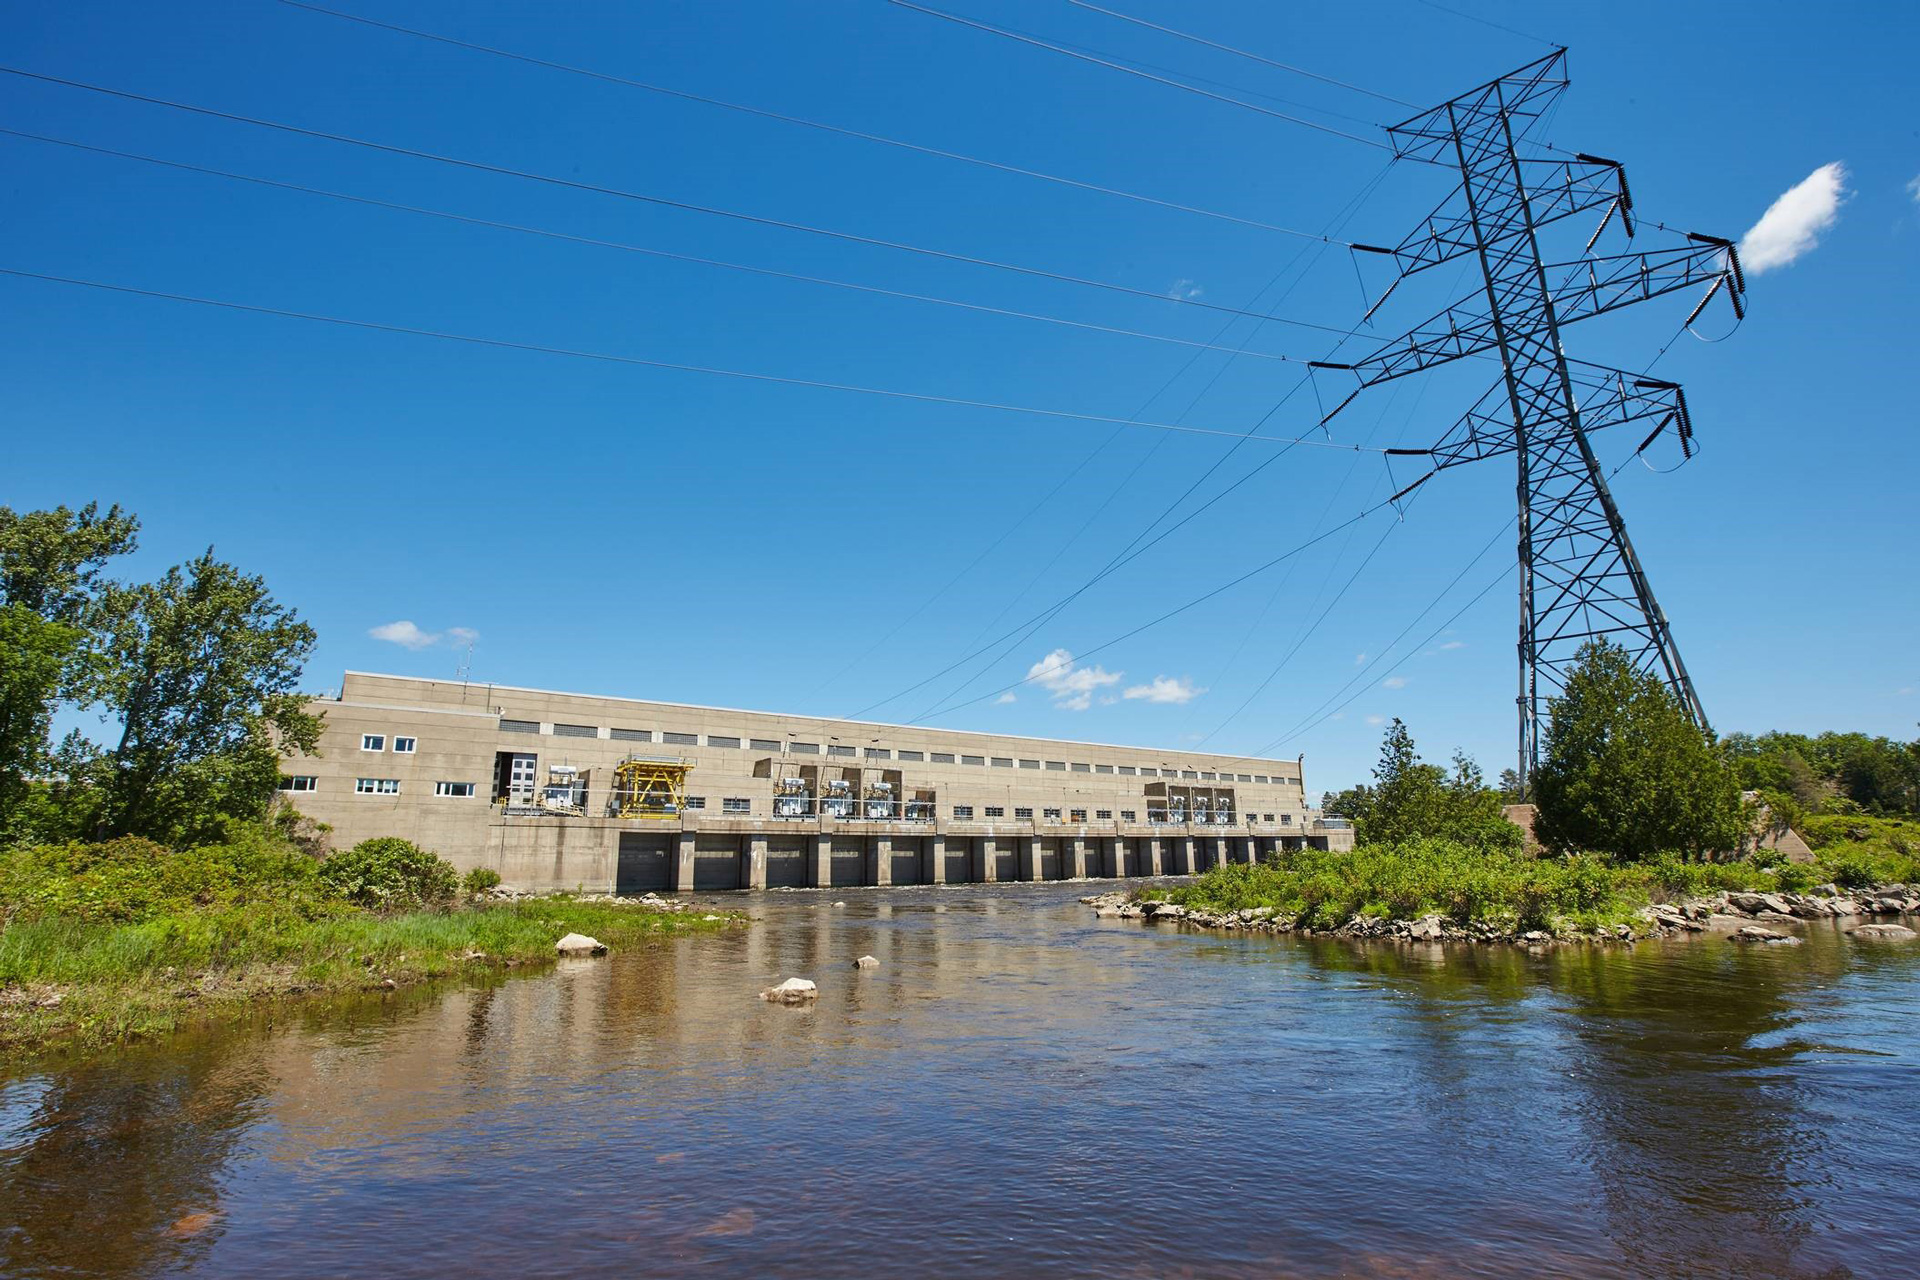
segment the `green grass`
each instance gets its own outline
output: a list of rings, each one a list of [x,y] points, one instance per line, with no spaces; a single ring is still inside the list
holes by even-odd
[[[1312,928],[1336,928],[1357,918],[1409,919],[1435,913],[1463,924],[1490,924],[1506,928],[1592,931],[1623,923],[1651,902],[1709,895],[1722,890],[1803,892],[1829,880],[1845,887],[1920,879],[1912,856],[1839,843],[1822,851],[1816,864],[1789,864],[1776,860],[1744,860],[1722,863],[1685,862],[1676,858],[1617,866],[1595,857],[1556,858],[1485,852],[1447,840],[1415,840],[1396,845],[1364,845],[1349,853],[1295,851],[1263,864],[1217,866],[1186,886],[1147,894],[1194,909],[1218,912],[1263,907]]]
[[[175,910],[126,924],[61,915],[11,920],[0,931],[0,1057],[28,1055],[51,1046],[85,1051],[176,1029],[193,1022],[237,1018],[261,999],[334,994],[384,987],[387,978],[402,985],[498,966],[549,961],[557,938],[569,932],[587,933],[617,949],[654,939],[732,927],[739,917],[708,921],[701,914],[661,911],[621,904],[551,898],[443,910],[385,914],[347,909],[309,915],[311,904],[256,903]]]

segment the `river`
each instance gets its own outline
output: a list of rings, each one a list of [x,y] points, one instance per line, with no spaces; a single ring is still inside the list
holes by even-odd
[[[1857,944],[1823,924],[1799,947],[1739,947],[1713,937],[1536,952],[1209,934],[1093,917],[1070,884],[729,895],[754,925],[519,977],[279,1011],[271,1025],[192,1033],[93,1063],[0,1076],[0,1274],[132,1276],[795,1276],[1910,1276],[1920,1272],[1920,944]],[[795,974],[820,984],[815,1007],[761,1003],[758,989]]]

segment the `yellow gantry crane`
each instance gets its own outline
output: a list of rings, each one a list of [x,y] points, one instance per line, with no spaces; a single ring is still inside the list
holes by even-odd
[[[621,818],[662,819],[678,818],[685,806],[686,777],[692,766],[684,759],[630,757],[615,766],[610,815]]]

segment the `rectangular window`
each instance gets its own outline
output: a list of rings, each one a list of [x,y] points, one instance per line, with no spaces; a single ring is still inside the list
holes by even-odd
[[[873,747],[864,748],[865,759],[892,759],[892,753],[890,749]]]
[[[974,808],[970,805],[954,805],[953,810],[953,817],[957,820],[971,820],[974,816]]]
[[[1075,762],[1071,766],[1071,771],[1079,773],[1087,773],[1091,772],[1091,765],[1084,763]]]
[[[1239,782],[1250,782],[1254,781],[1253,776],[1248,774],[1239,774],[1235,776]]]
[[[1271,813],[1267,813],[1263,817],[1264,822],[1270,824],[1275,823],[1275,815]]]
[[[1070,812],[1070,821],[1078,823],[1083,823],[1087,821],[1087,810],[1083,809],[1072,809]]]
[[[1098,774],[1113,774],[1115,770],[1113,765],[1109,764],[1098,764],[1094,766],[1094,772]]]
[[[385,736],[378,734],[363,734],[361,740],[361,751],[378,752],[385,750]]]
[[[499,731],[505,733],[518,733],[535,734],[539,732],[539,722],[533,721],[502,718],[499,722]]]
[[[1120,815],[1123,822],[1131,823],[1137,821],[1137,811],[1131,810],[1122,810]]]
[[[1012,758],[993,757],[991,760],[992,767],[1013,767],[1014,762]]]
[[[855,748],[849,745],[837,744],[828,744],[827,751],[828,756],[845,757],[853,757],[856,753]]]
[[[555,723],[552,728],[552,735],[579,738],[598,738],[598,726],[577,724]]]
[[[439,797],[456,798],[468,798],[475,795],[476,788],[473,782],[457,782],[441,781],[435,783],[435,795]]]
[[[796,754],[819,754],[821,746],[817,743],[813,743],[794,741],[789,744],[789,752]]]
[[[1253,780],[1259,784],[1268,784],[1269,780],[1268,776],[1262,775],[1255,775]]]
[[[704,810],[706,802],[705,797],[695,796],[688,796],[685,800],[685,808],[689,810]]]
[[[356,778],[355,788],[356,794],[370,794],[391,795],[399,793],[400,786],[398,779]]]
[[[1042,815],[1044,821],[1059,821],[1061,816],[1061,809],[1057,808],[1043,808]]]
[[[1110,821],[1113,815],[1111,810],[1101,809],[1095,811],[1095,818],[1099,821]]]
[[[778,741],[753,738],[748,740],[753,751],[777,752],[781,750],[781,745]]]
[[[392,741],[392,750],[399,754],[411,754],[416,752],[417,741],[414,737],[406,736],[395,736]]]
[[[698,734],[670,731],[662,731],[662,742],[667,744],[684,745],[698,745]]]
[[[1211,771],[1205,771],[1200,774],[1200,777],[1205,780],[1215,780],[1216,774]]]
[[[728,814],[751,814],[751,798],[724,798],[722,804],[722,812]]]
[[[289,792],[312,792],[317,790],[317,777],[309,775],[293,775],[280,778],[279,790]]]
[[[986,764],[985,757],[974,755],[967,755],[963,754],[960,758],[960,762],[964,765],[981,766]],[[1006,762],[996,762],[1010,764],[1010,760]]]
[[[647,729],[622,728],[617,727],[609,729],[609,735],[612,740],[647,742],[652,742],[652,731]]]
[[[1141,767],[1139,771],[1141,777],[1153,777],[1157,776],[1157,770],[1153,767]]]
[[[1123,766],[1118,766],[1118,773],[1123,776],[1133,776],[1137,773],[1135,766]]]
[[[1004,818],[1005,814],[1004,807],[1000,806],[986,806],[984,812],[984,816],[989,819]]]
[[[920,751],[903,749],[898,752],[898,759],[903,762],[919,762],[924,761],[925,757],[924,753]]]
[[[955,757],[953,753],[935,752],[931,754],[931,762],[938,764],[955,764]],[[978,758],[971,758],[968,763],[979,763]]]
[[[1045,761],[1045,768],[1049,771],[1066,771],[1066,763],[1059,761]]]
[[[1195,779],[1199,776],[1195,770],[1185,770],[1181,772],[1180,776],[1187,779]],[[1170,772],[1168,776],[1173,776]]]
[[[1019,762],[1019,768],[1040,770],[1041,764],[1039,760],[1031,760],[1022,758]]]
[[[1016,807],[1015,812],[1015,816],[1017,820],[1031,820],[1033,816],[1033,809],[1030,807]]]
[[[737,737],[708,734],[707,747],[714,748],[739,749],[742,741]]]

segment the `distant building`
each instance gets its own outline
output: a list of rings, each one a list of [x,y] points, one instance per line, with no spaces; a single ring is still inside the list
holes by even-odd
[[[381,835],[401,836],[433,849],[462,868],[492,867],[508,885],[529,889],[644,890],[925,884],[1191,873],[1224,862],[1246,862],[1282,848],[1349,848],[1353,833],[1341,820],[1322,820],[1305,805],[1300,763],[836,720],[349,672],[339,695],[312,701],[325,726],[318,753],[285,762],[282,791],[299,811],[331,825],[336,848]]]

